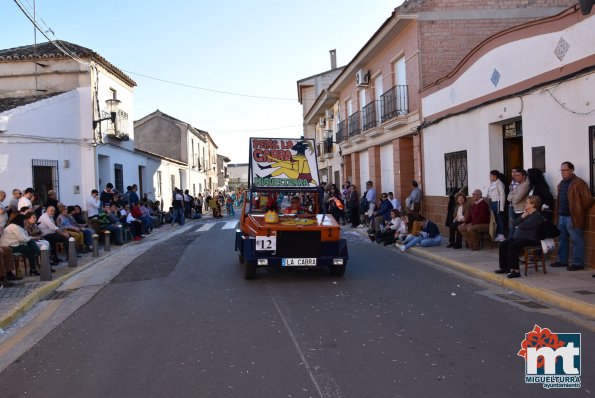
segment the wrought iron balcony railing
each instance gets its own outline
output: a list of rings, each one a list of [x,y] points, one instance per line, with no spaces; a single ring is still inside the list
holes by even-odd
[[[336,134],[336,142],[339,143],[343,142],[346,140],[345,121],[342,121],[338,123],[338,130]]]
[[[362,130],[365,131],[372,128],[376,127],[378,124],[376,116],[376,101],[373,101],[368,104],[362,108]]]
[[[360,112],[354,112],[353,114],[348,117],[348,134],[350,138],[360,134],[361,133],[360,120]]]
[[[380,97],[381,107],[381,123],[397,116],[405,115],[409,113],[408,104],[408,85],[397,85],[388,90]]]

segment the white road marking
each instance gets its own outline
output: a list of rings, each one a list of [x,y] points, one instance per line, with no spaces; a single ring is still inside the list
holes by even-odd
[[[202,232],[210,230],[214,225],[219,224],[217,223],[207,223],[197,230],[198,232]]]
[[[235,221],[230,221],[225,223],[225,225],[221,228],[224,229],[235,229],[236,226],[238,222],[234,220]]]
[[[311,367],[308,362],[290,326],[273,296],[271,290],[267,286],[267,291],[291,339],[303,363],[308,374],[320,397],[323,398],[325,397],[315,377]]]

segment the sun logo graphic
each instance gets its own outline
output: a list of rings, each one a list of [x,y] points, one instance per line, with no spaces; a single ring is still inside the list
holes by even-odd
[[[517,355],[525,358],[525,382],[543,384],[543,388],[581,388],[581,333],[554,333],[549,329],[535,325],[532,331],[525,334],[525,338],[521,343],[521,348]]]

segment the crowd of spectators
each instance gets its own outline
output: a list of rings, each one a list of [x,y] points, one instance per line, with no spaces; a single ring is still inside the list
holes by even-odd
[[[20,253],[28,260],[30,275],[39,275],[39,260],[40,250],[44,247],[50,250],[50,264],[54,266],[67,259],[69,255],[68,246],[70,237],[74,239],[77,257],[93,250],[93,237],[95,233],[101,234],[109,231],[114,244],[121,245],[128,236],[137,241],[141,240],[144,236],[163,223],[164,215],[160,208],[160,203],[149,200],[145,194],[142,200],[138,197],[136,185],[130,186],[124,196],[114,190],[113,184],[108,183],[101,193],[94,188],[86,201],[87,212],[86,217],[79,205],[66,205],[60,201],[55,190],[47,191],[47,199],[43,203],[33,188],[11,190],[12,198],[8,199],[5,191],[0,191],[0,286],[10,286],[13,281],[22,278],[15,276],[13,254]]]

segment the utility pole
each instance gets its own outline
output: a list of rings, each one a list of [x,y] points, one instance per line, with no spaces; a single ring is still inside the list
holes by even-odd
[[[36,43],[37,45],[36,36],[37,29],[36,24],[36,0],[33,0],[33,16],[34,24],[33,22],[34,34],[34,57],[35,79],[35,96],[37,96],[39,91],[38,88],[38,71],[37,58],[37,54]]]

